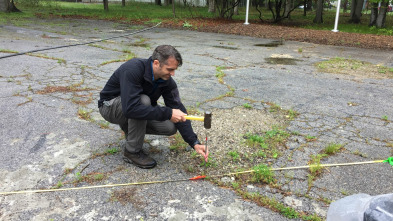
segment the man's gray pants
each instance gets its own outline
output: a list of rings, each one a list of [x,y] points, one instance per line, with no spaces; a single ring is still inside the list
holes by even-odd
[[[164,135],[169,136],[175,134],[177,130],[173,122],[169,120],[164,121],[148,120],[140,120],[131,118],[127,119],[124,115],[122,110],[121,99],[119,96],[109,101],[104,101],[104,104],[98,109],[103,118],[109,122],[114,124],[118,124],[125,134],[126,138],[126,150],[132,153],[136,153],[142,150],[145,134]],[[141,100],[142,104],[147,105],[151,105],[150,98],[146,95],[141,95]]]

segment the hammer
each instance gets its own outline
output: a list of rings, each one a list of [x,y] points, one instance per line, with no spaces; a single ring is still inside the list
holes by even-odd
[[[204,116],[204,117],[195,116],[191,116],[187,115],[184,117],[188,120],[193,120],[202,121],[204,122],[204,126],[206,129],[210,129],[211,127],[212,115],[210,111],[205,111]]]
[[[205,129],[210,129],[211,127],[212,115],[210,111],[205,111],[204,116],[205,117],[191,116],[186,115],[185,118],[188,120],[192,120],[203,121]],[[205,149],[205,153],[207,153],[207,130],[206,132],[206,138]],[[205,157],[205,161],[207,164],[208,159],[207,154]]]

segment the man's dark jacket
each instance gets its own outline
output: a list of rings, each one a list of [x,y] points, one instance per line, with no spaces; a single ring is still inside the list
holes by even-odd
[[[101,107],[104,101],[110,100],[119,96],[121,97],[122,109],[123,113],[126,118],[145,120],[157,120],[159,121],[170,120],[172,116],[172,109],[179,109],[185,113],[187,113],[185,107],[181,102],[176,83],[172,78],[166,81],[160,80],[161,83],[152,80],[152,62],[151,57],[148,59],[143,59],[135,58],[126,62],[117,69],[110,78],[103,89],[100,93],[100,99],[97,106]],[[186,142],[192,147],[199,142],[195,133],[193,132],[190,121],[178,123],[174,124]],[[150,97],[152,106],[143,105],[140,100],[140,94],[144,94]],[[161,106],[157,105],[157,101],[160,97],[162,95],[166,106]]]

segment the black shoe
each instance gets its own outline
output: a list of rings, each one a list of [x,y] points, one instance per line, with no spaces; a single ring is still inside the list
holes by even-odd
[[[142,151],[142,150],[137,153],[131,153],[125,149],[124,151],[124,155],[123,160],[128,163],[132,163],[141,168],[145,169],[149,169],[155,167],[157,163],[156,162],[153,158],[150,157]]]

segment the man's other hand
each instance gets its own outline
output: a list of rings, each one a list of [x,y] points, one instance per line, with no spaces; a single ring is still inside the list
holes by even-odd
[[[205,145],[200,144],[196,144],[194,147],[195,151],[203,156],[206,162],[207,162],[209,152],[207,147],[206,149],[206,153],[205,150]]]
[[[172,109],[172,116],[170,120],[174,123],[183,122],[185,122],[186,121],[185,116],[186,114],[181,111],[182,110],[176,109]]]

